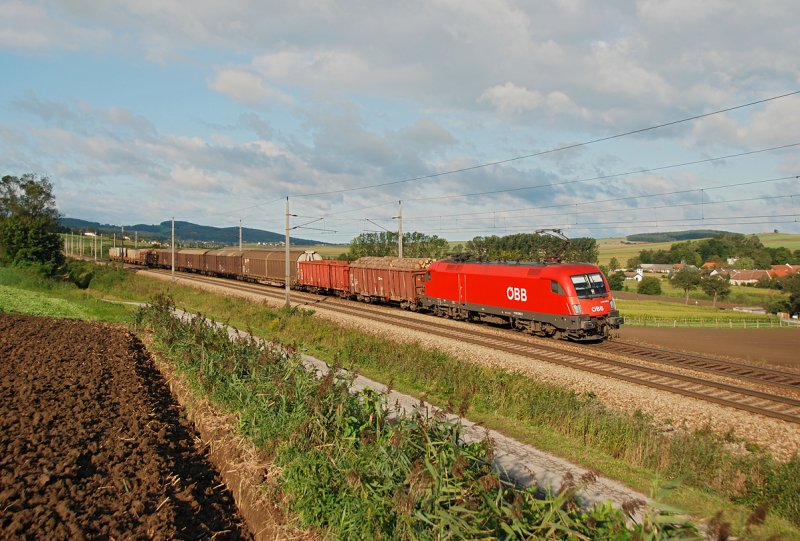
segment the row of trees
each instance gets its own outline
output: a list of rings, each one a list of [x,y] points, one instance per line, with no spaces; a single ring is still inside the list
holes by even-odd
[[[367,256],[398,256],[398,232],[373,232],[360,234],[351,241],[349,251],[339,259],[353,260]],[[435,235],[431,236],[416,232],[403,234],[403,257],[425,257],[437,259],[443,258],[448,253],[449,245],[447,241]]]
[[[569,240],[545,234],[512,234],[504,237],[493,236],[483,237],[479,236],[466,243],[466,252],[474,259],[481,261],[545,261],[559,259],[568,262],[575,262],[598,263],[598,247],[595,239],[586,237]]]
[[[764,246],[758,236],[729,233],[725,233],[712,238],[695,241],[688,241],[672,244],[669,250],[642,250],[639,256],[628,261],[628,268],[634,268],[643,263],[668,264],[682,263],[699,266],[708,261],[719,262],[724,262],[729,258],[739,258],[734,267],[745,269],[768,269],[773,264],[800,264],[800,250],[792,251],[784,247],[770,248]]]
[[[580,238],[569,241],[544,234],[518,234],[501,237],[495,236],[484,237],[479,236],[467,242],[465,247],[460,246],[451,252],[447,241],[435,235],[431,236],[417,232],[403,234],[403,253],[405,257],[426,257],[438,259],[448,256],[463,260],[512,262],[531,261],[545,261],[559,259],[564,261],[597,263],[598,259],[598,248],[595,240],[590,238]],[[383,256],[398,255],[398,234],[394,232],[373,232],[360,234],[351,241],[349,250],[342,258],[352,260],[366,256]]]
[[[7,264],[35,266],[48,276],[53,274],[64,264],[64,256],[61,250],[61,242],[58,232],[59,226],[58,222],[59,214],[56,205],[52,184],[47,177],[39,179],[34,175],[28,174],[21,177],[6,175],[0,181],[0,259]]]
[[[732,291],[730,282],[728,277],[723,275],[711,275],[690,267],[685,267],[672,275],[670,281],[672,285],[684,291],[685,303],[688,303],[690,292],[700,289],[713,300],[711,305],[715,306],[717,301],[726,299]],[[777,279],[776,287],[788,293],[788,299],[777,300],[770,306],[770,310],[774,312],[783,311],[791,313],[800,313],[800,273]],[[662,293],[661,278],[646,275],[638,284],[637,293],[648,295],[658,295]],[[623,290],[624,272],[614,272],[608,277],[611,290]]]

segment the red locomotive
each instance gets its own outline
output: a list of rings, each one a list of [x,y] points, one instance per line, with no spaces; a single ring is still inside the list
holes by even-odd
[[[570,338],[577,340],[605,338],[623,322],[615,306],[605,279],[598,267],[588,264],[522,264],[456,263],[438,260],[429,267],[423,294],[419,297],[422,306],[438,315],[474,321],[505,321],[513,328],[538,335]]]

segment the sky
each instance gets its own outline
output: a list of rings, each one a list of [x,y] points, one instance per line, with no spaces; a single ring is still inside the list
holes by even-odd
[[[284,232],[287,196],[293,236],[337,243],[371,232],[401,228],[457,241],[559,228],[569,237],[607,238],[647,232],[714,229],[747,233],[800,231],[800,13],[794,0],[653,0],[596,2],[591,0],[426,0],[422,1],[200,0],[0,0],[0,175],[33,174],[51,179],[61,215],[114,225],[154,224],[173,219],[220,227],[238,226]]]

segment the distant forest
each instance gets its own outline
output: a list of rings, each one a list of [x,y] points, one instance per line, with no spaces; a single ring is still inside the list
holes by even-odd
[[[651,233],[645,233],[626,236],[626,240],[632,242],[646,242],[650,243],[667,242],[672,242],[710,238],[728,233],[727,231],[711,230],[692,230],[688,231],[669,232]]]

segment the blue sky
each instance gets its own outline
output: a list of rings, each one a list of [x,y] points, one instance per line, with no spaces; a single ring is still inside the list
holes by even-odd
[[[113,224],[157,223],[173,218],[209,225],[283,230],[284,198],[288,195],[295,225],[318,219],[309,229],[295,229],[296,236],[343,243],[362,232],[397,228],[398,200],[403,200],[404,228],[459,240],[555,227],[572,236],[609,237],[644,232],[708,228],[753,233],[777,230],[800,234],[800,145],[800,114],[800,94],[664,128],[485,167],[476,166],[556,149],[800,91],[800,16],[793,1],[653,0],[598,2],[587,0],[435,0],[399,2],[232,0],[49,1],[0,0],[0,160],[5,174],[33,173],[51,178],[62,215]]]

